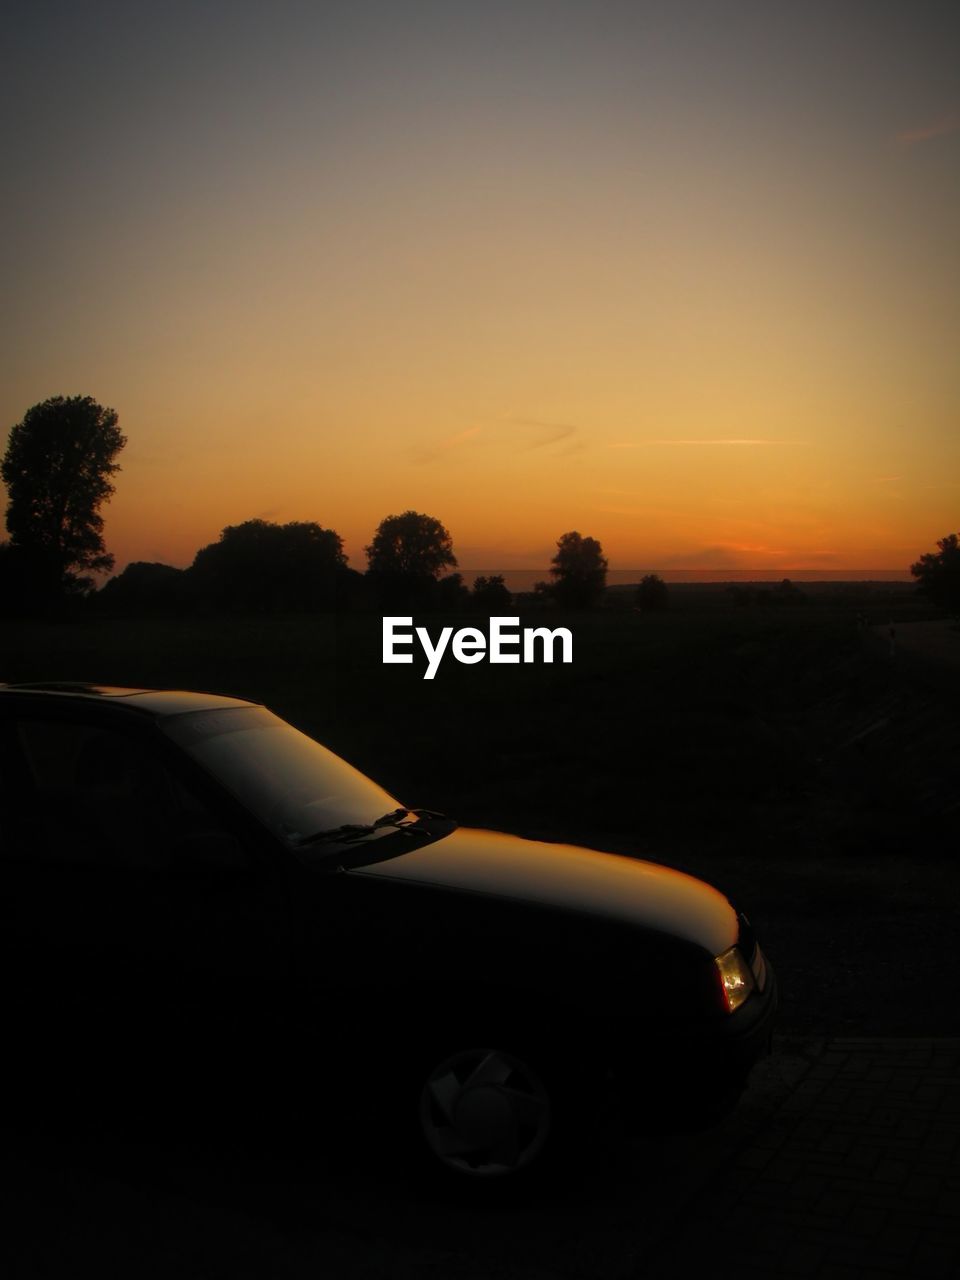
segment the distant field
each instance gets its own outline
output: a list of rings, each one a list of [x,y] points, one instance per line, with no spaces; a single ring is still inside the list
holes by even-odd
[[[737,608],[712,601],[698,609],[692,597],[684,607],[649,616],[621,609],[566,617],[538,612],[523,621],[570,626],[576,640],[573,665],[462,666],[447,658],[431,683],[420,678],[422,667],[380,665],[380,619],[375,615],[89,622],[8,626],[0,658],[0,674],[7,680],[70,678],[120,684],[198,688],[261,700],[340,751],[406,801],[448,809],[467,820],[579,836],[630,832],[641,839],[670,837],[681,845],[692,836],[735,842],[774,828],[781,840],[801,840],[838,800],[832,752],[875,720],[894,679],[853,609],[816,604],[787,608]],[[844,777],[843,841],[857,844],[856,823],[871,837],[913,811],[898,782],[880,770],[875,779]],[[477,618],[424,618],[434,634],[445,621],[458,627]]]

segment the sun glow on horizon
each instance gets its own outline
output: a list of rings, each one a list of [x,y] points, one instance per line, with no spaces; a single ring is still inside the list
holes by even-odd
[[[672,12],[613,5],[604,24],[567,0],[502,7],[364,4],[271,12],[214,2],[202,12],[122,14],[94,0],[80,16],[17,13],[4,85],[12,160],[3,181],[9,231],[0,247],[9,302],[0,322],[2,427],[51,394],[88,394],[117,409],[128,441],[104,533],[119,568],[132,559],[185,565],[226,526],[253,518],[315,521],[340,533],[355,569],[381,518],[413,507],[445,523],[462,566],[545,567],[565,530],[598,537],[613,568],[904,568],[958,523],[960,456],[956,338],[960,325],[958,70],[950,15],[923,7],[861,20],[823,5],[790,12],[695,3],[696,24]]]

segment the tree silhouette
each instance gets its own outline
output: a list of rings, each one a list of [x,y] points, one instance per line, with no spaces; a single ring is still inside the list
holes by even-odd
[[[6,518],[11,550],[29,570],[37,598],[51,600],[66,593],[87,590],[93,581],[84,571],[108,571],[114,563],[103,542],[100,506],[115,492],[110,477],[120,468],[114,459],[126,443],[115,410],[101,406],[89,396],[53,397],[32,407],[12,429],[0,470],[10,498]]]
[[[20,550],[13,547],[9,541],[2,541],[0,545],[0,617],[11,616],[29,609],[35,604],[39,603],[35,573],[31,572],[29,558]]]
[[[474,580],[471,602],[472,606],[490,615],[496,615],[511,607],[513,600],[512,594],[506,586],[503,575],[493,575],[489,577],[479,576]]]
[[[383,604],[390,607],[431,605],[437,602],[437,579],[444,569],[457,567],[457,560],[453,552],[451,535],[438,519],[409,509],[402,514],[387,516],[378,526],[372,542],[366,549],[369,575]]]
[[[402,514],[388,516],[379,525],[371,545],[366,548],[370,571],[377,573],[398,574],[413,577],[437,577],[444,568],[457,568],[457,560],[452,550],[452,539],[445,527],[433,517],[409,510]]]
[[[952,612],[960,611],[960,535],[953,533],[937,541],[938,551],[924,554],[911,567],[910,572],[918,581],[919,589],[934,603]]]
[[[664,580],[658,574],[647,574],[641,580],[637,589],[635,599],[637,607],[643,611],[656,611],[665,609],[669,602],[669,590]]]
[[[188,605],[187,572],[163,563],[132,561],[120,574],[109,579],[96,594],[93,602],[98,610],[113,616],[159,616],[184,612]]]
[[[250,613],[303,612],[334,607],[338,590],[350,576],[339,535],[312,522],[293,522],[282,525],[258,519],[223,528],[219,541],[199,550],[188,573],[190,591],[200,609]]]
[[[463,581],[462,575],[458,572],[443,576],[437,581],[435,593],[435,604],[438,609],[447,612],[457,611],[467,606],[470,601],[470,593]]]
[[[549,590],[560,605],[573,608],[590,608],[602,599],[606,585],[607,561],[602,552],[601,544],[593,537],[582,537],[579,532],[571,531],[561,536],[557,543],[557,551],[552,560],[550,572],[554,580]]]

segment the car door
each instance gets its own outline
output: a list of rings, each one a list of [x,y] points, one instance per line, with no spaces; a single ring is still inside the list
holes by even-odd
[[[3,866],[4,933],[10,981],[15,986],[22,1055],[47,1065],[68,1055],[76,1073],[119,1080],[162,1074],[167,1081],[214,1083],[226,1064],[251,1063],[280,1033],[297,934],[288,880],[168,753],[151,725],[117,724],[74,709],[69,713],[23,712],[6,726],[9,836]]]

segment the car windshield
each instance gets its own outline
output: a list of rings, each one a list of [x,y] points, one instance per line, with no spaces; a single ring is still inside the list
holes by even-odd
[[[217,779],[276,835],[295,848],[325,832],[370,826],[385,815],[403,809],[393,797],[338,756],[262,707],[240,707],[221,710],[202,711],[172,717],[161,722],[165,732],[207,771]]]

